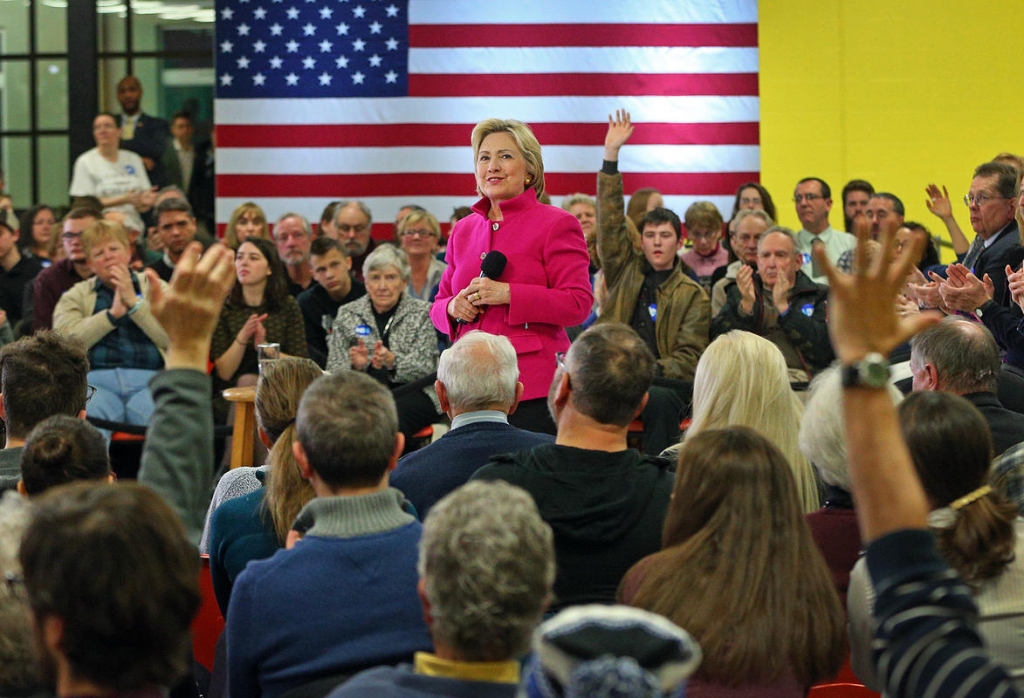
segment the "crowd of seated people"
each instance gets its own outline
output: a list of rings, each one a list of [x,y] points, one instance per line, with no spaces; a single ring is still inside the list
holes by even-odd
[[[943,222],[959,258],[943,268],[926,227],[905,221],[901,198],[857,179],[843,187],[844,231],[830,224],[831,188],[816,176],[793,186],[798,231],[779,226],[776,202],[759,182],[741,184],[728,217],[705,201],[675,213],[656,189],[626,190],[618,156],[638,125],[623,111],[611,116],[593,194],[567,196],[565,210],[547,205],[541,147],[527,124],[491,118],[472,135],[479,200],[445,231],[433,212],[403,205],[386,240],[364,201],[338,199],[319,211],[268,216],[254,200],[233,211],[220,244],[199,193],[212,149],[192,143],[192,115],[175,114],[158,158],[147,141],[161,121],[140,113],[138,80],[124,80],[122,114],[96,117],[96,147],[77,164],[69,211],[40,204],[0,222],[0,411],[7,430],[0,461],[0,527],[25,528],[23,549],[0,546],[0,619],[31,614],[32,623],[0,623],[0,694],[102,695],[111,692],[261,696],[592,695],[608,681],[631,695],[681,695],[795,698],[832,679],[846,660],[866,687],[891,695],[1016,695],[1024,672],[1024,601],[1016,548],[1024,525],[1024,417],[1003,393],[1024,370],[1024,284],[1019,161],[1005,154],[976,168],[966,201],[976,238],[962,234],[945,186],[928,185],[929,210]],[[220,390],[253,385],[258,436],[269,452],[215,481],[214,422],[229,418]],[[195,548],[209,555],[213,586],[226,626],[212,686],[188,659],[188,626],[197,606]],[[84,417],[148,426],[137,488],[113,476],[105,438]],[[117,599],[101,603],[105,575],[76,588],[89,565],[122,564],[137,561]],[[128,630],[95,622],[105,612],[120,623],[130,614],[153,642],[125,643]],[[442,436],[415,451],[420,428],[440,423]],[[71,589],[92,603],[91,615],[65,599]],[[265,344],[279,344],[280,360],[259,363]],[[42,653],[40,669],[28,658],[32,632]],[[608,296],[594,305],[594,271]],[[75,558],[83,546],[97,550],[93,560]],[[122,655],[104,662],[96,646]],[[127,162],[138,182],[117,175]]]

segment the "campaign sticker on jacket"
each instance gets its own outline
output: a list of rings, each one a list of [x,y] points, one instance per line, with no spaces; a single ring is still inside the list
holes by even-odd
[[[804,315],[808,317],[812,317],[814,313],[814,303],[807,303],[802,306],[801,310]]]

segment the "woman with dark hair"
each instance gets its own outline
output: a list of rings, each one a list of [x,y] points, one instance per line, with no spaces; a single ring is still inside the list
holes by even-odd
[[[236,385],[255,385],[258,371],[257,345],[265,343],[279,343],[282,355],[305,357],[307,352],[303,319],[300,308],[294,298],[288,294],[288,275],[273,243],[265,239],[250,236],[238,247],[235,265],[237,280],[224,307],[212,339],[211,350],[219,389]]]
[[[979,411],[964,398],[937,390],[912,393],[898,408],[901,430],[931,508],[928,521],[940,553],[972,590],[978,609],[977,629],[990,655],[1015,679],[1019,690],[1024,684],[1024,521],[1019,515],[1016,506],[986,484],[994,449],[987,423]],[[852,571],[848,598],[852,669],[869,688],[881,690],[872,656],[874,592],[864,558],[860,559]]]
[[[736,192],[733,210],[730,216],[730,231],[732,222],[741,210],[764,210],[772,220],[777,220],[777,212],[770,193],[758,182],[748,182],[741,185]]]
[[[620,602],[660,614],[688,631],[700,645],[705,658],[687,688],[687,696],[764,696],[802,698],[811,685],[835,676],[845,652],[843,613],[827,567],[810,536],[790,467],[783,455],[769,440],[745,426],[705,431],[683,443],[673,493],[663,530],[663,550],[640,561],[626,574],[619,591]]]
[[[55,415],[39,423],[30,433],[25,443],[21,463],[22,481],[17,485],[20,493],[31,496],[39,494],[52,487],[70,482],[84,480],[113,480],[107,445],[101,433],[87,421],[66,415]]]
[[[50,245],[56,224],[55,212],[46,204],[40,204],[29,209],[20,218],[20,234],[18,245],[20,250],[23,255],[40,259],[48,266],[50,257]]]

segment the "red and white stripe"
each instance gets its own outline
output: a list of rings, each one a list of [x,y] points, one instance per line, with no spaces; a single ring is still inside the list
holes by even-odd
[[[574,191],[594,194],[608,115],[621,107],[630,111],[637,128],[620,161],[628,192],[649,185],[661,189],[667,205],[681,215],[693,200],[711,200],[728,216],[737,184],[759,177],[757,0],[651,0],[601,4],[574,0],[503,3],[455,0],[410,0],[410,97],[374,99],[217,99],[217,222],[225,223],[239,203],[257,200],[271,221],[284,212],[297,211],[316,221],[322,209],[334,199],[363,199],[376,215],[375,236],[390,236],[390,222],[401,204],[418,203],[445,220],[454,207],[476,201],[470,134],[475,123],[490,117],[515,118],[530,123],[543,147],[547,190],[556,203]]]

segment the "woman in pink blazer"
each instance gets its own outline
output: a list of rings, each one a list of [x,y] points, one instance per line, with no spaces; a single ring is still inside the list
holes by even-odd
[[[575,217],[561,209],[537,202],[545,187],[540,145],[528,125],[514,120],[488,119],[476,125],[472,135],[478,193],[483,197],[472,207],[474,214],[458,222],[449,239],[446,256],[448,264],[430,313],[435,326],[454,340],[474,329],[508,337],[516,350],[524,391],[522,401],[511,421],[524,429],[553,432],[554,426],[547,412],[546,397],[556,367],[554,353],[567,350],[570,342],[564,328],[583,323],[590,311],[593,299],[588,275],[589,257],[581,227]],[[481,277],[481,260],[494,249],[504,254],[508,263],[496,279]]]

